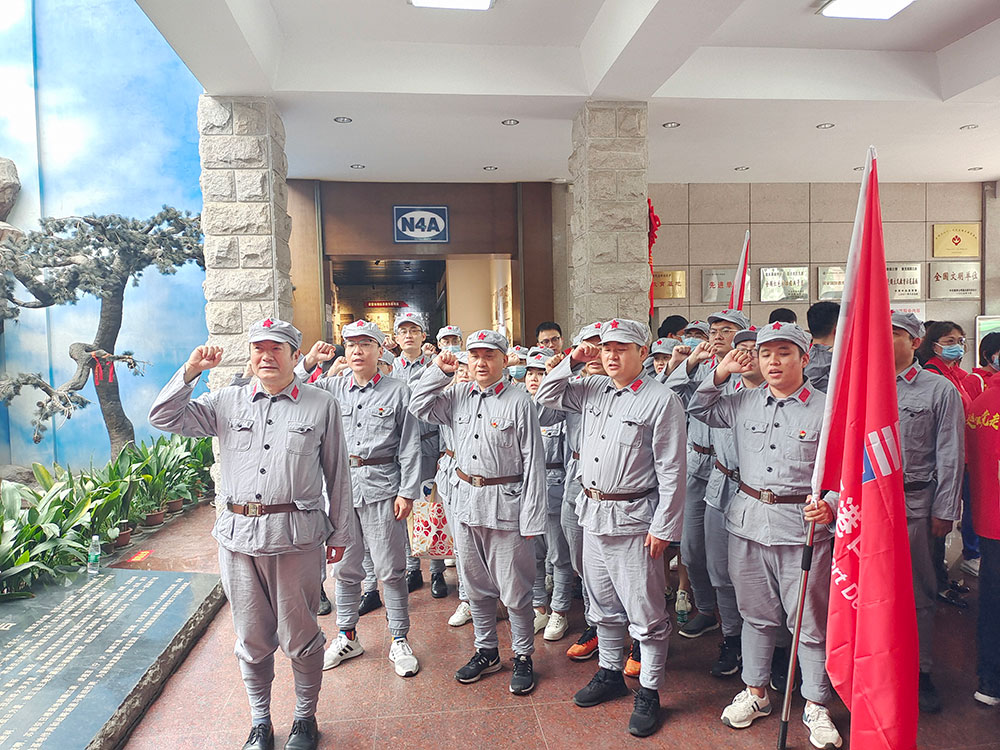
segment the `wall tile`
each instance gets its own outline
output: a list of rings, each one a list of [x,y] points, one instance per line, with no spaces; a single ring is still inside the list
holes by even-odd
[[[658,266],[683,267],[689,263],[688,224],[662,224],[658,230],[656,243],[653,247],[653,265]]]
[[[752,183],[750,191],[750,222],[809,222],[809,183]]]
[[[810,221],[815,222],[853,222],[856,216],[859,193],[859,185],[854,183],[812,183],[810,190]]]
[[[853,223],[842,222],[830,223],[813,223],[810,227],[810,261],[814,263],[833,264],[846,264],[853,228]]]
[[[926,218],[927,222],[948,223],[977,222],[981,220],[982,210],[982,183],[927,183],[927,214]]]
[[[699,223],[713,224],[745,222],[749,221],[749,184],[730,184],[690,184],[689,189],[689,219],[692,224]]]
[[[752,224],[751,229],[751,259],[754,264],[800,265],[809,262],[810,225],[806,223],[773,223],[771,224]],[[734,265],[738,260],[738,256],[734,256]]]
[[[922,183],[880,183],[879,188],[883,222],[899,221],[903,222],[924,221],[926,214],[926,185]]]
[[[650,183],[648,187],[648,195],[652,202],[656,212],[663,224],[688,224],[688,185],[684,183]]]
[[[926,246],[929,235],[924,222],[892,222],[884,221],[883,226],[886,260],[891,261],[915,261],[923,259],[926,254]]]
[[[691,224],[689,234],[689,256],[704,265],[732,265],[735,269],[744,241],[747,224]]]

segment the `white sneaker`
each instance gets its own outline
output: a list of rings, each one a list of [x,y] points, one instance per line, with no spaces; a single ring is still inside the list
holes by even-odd
[[[445,567],[452,568],[456,567],[455,559],[453,558],[445,558],[444,563]]]
[[[822,750],[835,750],[842,746],[842,738],[832,721],[827,708],[818,704],[807,702],[803,714],[803,722],[810,731],[809,739],[813,746]]]
[[[544,629],[544,640],[549,641],[556,641],[562,638],[565,634],[568,628],[568,618],[564,615],[556,612],[552,612]]]
[[[340,632],[337,637],[324,653],[324,660],[323,669],[328,670],[336,667],[342,662],[346,660],[360,655],[364,653],[364,649],[360,643],[356,632],[353,640],[347,638],[346,634]]]
[[[970,560],[963,559],[963,560],[959,567],[964,572],[975,577],[979,577],[980,565],[980,558],[975,558]]]
[[[545,577],[545,588],[546,592],[550,594],[553,590],[554,586],[554,578],[552,574],[547,574]]]
[[[724,724],[732,728],[740,729],[749,727],[755,719],[769,715],[772,711],[766,692],[763,697],[757,697],[747,688],[738,694],[729,706],[724,709],[721,719]]]
[[[391,643],[388,659],[393,662],[396,674],[401,677],[410,677],[416,675],[419,670],[419,663],[406,639],[405,638],[397,639],[394,638]]]
[[[977,690],[973,696],[976,701],[984,705],[992,707],[1000,705],[1000,696],[995,696],[981,690]]]
[[[452,627],[459,627],[471,621],[472,617],[471,608],[468,602],[460,601],[460,602],[454,614],[448,619],[448,625]]]
[[[679,616],[680,614],[687,615],[692,611],[693,607],[690,600],[689,592],[683,589],[678,589],[676,593],[675,604],[675,611]]]
[[[544,612],[539,612],[536,608],[534,616],[534,633],[538,633],[546,627],[549,621],[549,615]]]

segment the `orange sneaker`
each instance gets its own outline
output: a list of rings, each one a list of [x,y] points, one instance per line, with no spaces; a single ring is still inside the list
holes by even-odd
[[[587,627],[576,643],[569,648],[566,655],[571,659],[581,661],[589,659],[598,654],[598,640],[596,628],[588,625]]]
[[[631,652],[626,664],[623,672],[626,677],[631,677],[635,678],[639,676],[641,669],[640,642],[633,639]]]

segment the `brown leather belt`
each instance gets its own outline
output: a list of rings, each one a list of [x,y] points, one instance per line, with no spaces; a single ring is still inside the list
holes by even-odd
[[[739,481],[739,469],[729,469],[726,467],[717,459],[714,464],[717,469],[727,477],[735,481]]]
[[[440,458],[446,455],[453,459],[455,458],[455,453],[451,450],[445,449],[439,453],[439,458]]]
[[[704,455],[715,455],[714,448],[710,446],[706,447],[701,446],[691,442],[692,449],[697,453]]]
[[[930,480],[924,481],[919,481],[904,483],[904,492],[913,492],[921,490],[926,488],[932,484]]]
[[[639,499],[647,496],[655,490],[655,488],[631,493],[604,493],[594,488],[586,488],[583,493],[592,499],[608,501],[630,501]]]
[[[575,460],[579,461],[580,459],[580,453],[576,451],[572,451],[572,458]]]
[[[808,495],[781,496],[777,496],[770,490],[758,490],[740,482],[739,489],[748,495],[760,501],[765,504],[803,504],[807,501]]]
[[[461,479],[475,487],[491,486],[510,483],[520,481],[524,478],[520,475],[516,475],[503,477],[489,478],[477,475],[469,475],[460,469],[456,468],[456,473]]]
[[[353,455],[349,455],[349,466],[352,468],[356,468],[364,466],[384,465],[395,462],[396,458],[391,456],[387,457],[366,459]]]
[[[257,502],[253,502],[243,505],[227,502],[226,506],[232,513],[250,517],[256,517],[270,514],[295,512],[300,509],[293,503],[279,504],[265,504]]]
[[[548,470],[553,469],[560,469],[565,468],[561,462],[554,462],[552,463],[546,463],[545,468]]]

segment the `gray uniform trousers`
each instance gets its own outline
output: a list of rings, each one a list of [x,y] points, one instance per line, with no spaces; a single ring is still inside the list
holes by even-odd
[[[652,559],[644,545],[646,534],[619,536],[596,535],[584,530],[583,540],[585,565],[583,580],[590,597],[590,621],[598,628],[599,666],[621,672],[626,664],[625,633],[641,643],[642,656],[639,680],[641,686],[658,691],[663,683],[671,625],[667,612],[664,592],[666,583],[663,559]]]
[[[455,524],[452,520],[454,516],[451,501],[451,489],[450,480],[442,476],[442,472],[439,471],[436,484],[438,497],[444,507],[450,530],[452,534],[455,567],[458,583],[457,590],[459,601],[469,602],[464,580],[461,559],[455,538],[456,531]]]
[[[565,614],[571,606],[573,579],[574,570],[571,563],[569,545],[563,530],[561,517],[562,507],[557,513],[550,512],[547,517],[547,528],[544,537],[535,537],[536,547],[536,571],[533,589],[533,606],[538,607],[550,606],[553,611]],[[549,564],[552,568],[553,586],[550,600],[544,584]]]
[[[252,721],[255,725],[270,718],[271,685],[274,678],[274,653],[279,645],[291,661],[296,693],[295,719],[315,716],[321,684],[325,637],[317,622],[316,613],[320,599],[320,581],[316,573],[326,553],[324,545],[306,552],[287,552],[270,556],[253,556],[231,551],[219,545],[220,576],[226,596],[230,603],[236,639],[235,650],[250,704]]]
[[[706,504],[705,497],[708,480],[699,476],[689,469],[687,476],[681,545],[681,558],[687,570],[697,609],[707,615],[713,615],[716,608],[716,594],[708,571],[705,524]],[[695,458],[706,458],[695,454],[689,450],[689,467],[698,466],[694,462]]]
[[[576,502],[582,491],[582,486],[575,477],[578,463],[574,458],[567,462],[567,477],[564,487],[564,497],[560,512],[560,524],[567,547],[567,551],[572,571],[583,579],[583,529],[580,524],[576,509]],[[591,623],[589,612],[590,597],[586,587],[583,586],[583,612],[586,623]]]
[[[535,574],[534,540],[523,537],[517,530],[498,530],[459,522],[454,528],[455,540],[458,549],[475,631],[475,648],[480,649],[498,649],[497,622],[497,600],[501,600],[508,609],[514,654],[529,655],[534,651],[534,613],[532,607],[532,591]]]
[[[339,629],[345,631],[356,628],[359,617],[359,608],[364,576],[363,561],[365,548],[364,541],[368,543],[376,572],[383,585],[389,630],[393,637],[405,637],[409,631],[408,592],[405,577],[405,539],[407,535],[405,522],[395,520],[393,510],[394,498],[356,506],[350,517],[352,543],[347,546],[342,559],[334,565],[333,574],[337,580],[336,589],[337,623]]]
[[[797,608],[802,555],[802,545],[766,545],[731,534],[729,545],[729,561],[744,621],[742,634],[743,680],[746,685],[758,687],[767,685],[770,681],[772,656],[779,631],[792,629]],[[801,694],[805,699],[825,705],[832,699],[832,688],[825,666],[826,655],[825,644],[830,584],[825,572],[830,570],[832,551],[829,539],[815,543],[812,562],[813,575],[809,579],[803,613],[800,640],[797,654],[802,672]]]
[[[919,645],[919,663],[920,671],[929,673],[933,665],[933,629],[937,587],[934,550],[935,539],[930,532],[930,518],[908,518],[908,532],[911,556],[913,587],[916,610]]]
[[[706,503],[705,507],[704,526],[707,569],[715,593],[719,611],[722,632],[724,636],[739,636],[742,630],[743,622],[737,603],[736,592],[730,575],[728,551],[729,541],[729,533],[726,528],[724,512]]]

